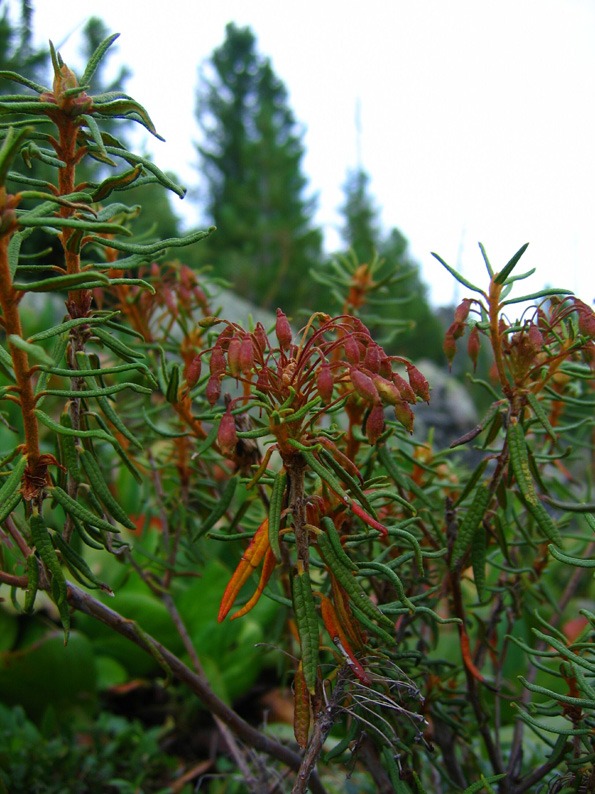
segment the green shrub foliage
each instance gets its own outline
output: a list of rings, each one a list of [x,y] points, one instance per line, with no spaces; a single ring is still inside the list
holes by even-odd
[[[1,685],[19,684],[28,698],[35,692],[35,654],[44,648],[41,614],[62,626],[64,666],[77,643],[95,661],[98,687],[161,670],[166,683],[176,680],[214,715],[237,774],[222,753],[219,770],[238,791],[263,791],[292,784],[294,792],[343,791],[346,774],[361,791],[507,793],[592,790],[595,616],[591,610],[595,509],[592,499],[595,313],[566,290],[524,291],[518,288],[531,273],[517,273],[524,247],[496,272],[484,252],[485,286],[470,283],[441,262],[468,291],[445,336],[444,351],[450,361],[465,339],[472,363],[483,346],[493,362],[489,380],[479,382],[493,402],[479,424],[444,450],[413,434],[417,405],[431,400],[431,384],[409,359],[384,348],[366,326],[365,307],[382,284],[374,278],[374,263],[354,262],[336,281],[343,311],[335,316],[317,310],[300,329],[291,326],[281,308],[272,323],[243,326],[215,312],[214,286],[175,259],[175,249],[207,238],[209,231],[171,239],[132,239],[128,221],[143,209],[121,201],[128,190],[157,185],[184,194],[155,164],[128,150],[103,122],[131,120],[157,135],[146,109],[121,91],[91,95],[87,86],[114,36],[100,44],[79,80],[52,47],[53,86],[5,70],[17,93],[2,95],[0,170],[0,274],[2,405],[0,512],[2,550],[0,580],[5,599]],[[245,722],[232,707],[265,665],[291,698],[295,715],[292,733]],[[44,264],[44,252],[21,256],[23,242],[33,245],[43,231],[62,247],[63,264]],[[90,157],[106,166],[104,179],[79,181],[76,169]],[[58,675],[62,664],[53,644],[50,650],[64,708],[73,678]],[[17,762],[36,732],[17,715]],[[30,178],[27,165],[41,160],[55,179]],[[20,640],[17,619],[37,628]]]

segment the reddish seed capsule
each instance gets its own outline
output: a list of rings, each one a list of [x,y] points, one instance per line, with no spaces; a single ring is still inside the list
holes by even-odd
[[[234,417],[232,415],[229,408],[220,421],[217,437],[218,444],[223,455],[230,457],[234,454],[235,449],[238,440]]]
[[[277,317],[275,331],[279,345],[282,350],[287,350],[290,348],[292,339],[292,333],[291,328],[284,312],[283,312],[278,307],[277,312]]]
[[[344,345],[345,355],[346,359],[349,363],[354,364],[359,363],[360,359],[360,348],[357,342],[354,337],[349,335],[345,338]]]
[[[469,335],[467,350],[470,358],[473,364],[474,372],[476,370],[478,358],[480,350],[480,343],[479,332],[476,325],[474,326]]]
[[[264,353],[269,347],[269,343],[267,335],[265,329],[261,322],[258,322],[254,331],[254,336],[262,353]]]
[[[209,371],[212,376],[223,374],[226,369],[226,362],[225,355],[222,349],[216,346],[212,351],[209,363]]]
[[[461,323],[454,321],[448,329],[447,333],[452,335],[455,340],[459,339],[463,336],[465,329],[465,323]]]
[[[379,374],[383,377],[388,380],[392,380],[393,374],[390,360],[387,355],[382,352],[381,357],[380,363]]]
[[[543,335],[537,325],[531,324],[527,331],[527,339],[532,348],[536,351],[541,349],[544,344],[544,340]]]
[[[372,343],[368,345],[364,359],[364,366],[373,373],[379,373],[381,360],[381,347],[375,343]]]
[[[595,373],[595,344],[591,341],[582,347],[582,352],[585,360],[588,365],[593,373]]]
[[[325,362],[319,367],[316,378],[317,390],[323,403],[326,404],[330,403],[332,399],[334,385],[334,381],[329,363]]]
[[[240,357],[241,341],[237,336],[230,340],[228,351],[228,362],[229,370],[232,376],[237,378],[241,373]]]
[[[253,342],[251,336],[247,334],[242,340],[241,342],[239,354],[239,363],[242,374],[248,375],[252,371],[254,364],[254,351]]]
[[[353,366],[350,370],[350,378],[356,392],[358,394],[364,399],[373,403],[379,402],[379,394],[371,378],[355,368]]]
[[[430,399],[430,394],[429,385],[426,379],[418,369],[413,364],[407,364],[406,367],[410,384],[412,389],[416,396],[420,397],[425,402],[429,403]]]
[[[381,404],[377,403],[372,409],[369,414],[366,421],[366,434],[370,445],[374,445],[384,430],[384,411]]]
[[[410,434],[413,432],[414,414],[409,404],[403,400],[401,402],[394,406],[395,416],[396,418]]]
[[[402,399],[414,406],[417,402],[416,395],[408,382],[398,373],[392,373],[392,379],[394,384],[399,391]]]
[[[263,393],[267,393],[270,385],[269,378],[268,369],[264,368],[259,370],[256,386],[256,390]]]
[[[454,315],[454,319],[456,323],[463,323],[467,320],[472,302],[472,299],[463,299],[461,303],[456,307]]]
[[[188,389],[192,389],[197,383],[200,378],[202,366],[202,360],[200,354],[195,356],[189,365],[186,374],[186,382]]]
[[[205,396],[211,407],[215,405],[219,398],[221,394],[221,389],[220,380],[218,375],[212,375],[208,380],[205,392]]]
[[[579,332],[583,335],[591,338],[595,337],[595,314],[591,308],[583,302],[575,298],[575,307],[578,312],[578,324]]]
[[[444,339],[443,345],[443,349],[449,364],[449,370],[452,366],[452,362],[456,354],[457,350],[456,342],[454,337],[451,332],[447,332]]]
[[[394,405],[401,400],[402,396],[400,392],[394,384],[378,375],[374,375],[373,381],[383,403],[390,405]]]

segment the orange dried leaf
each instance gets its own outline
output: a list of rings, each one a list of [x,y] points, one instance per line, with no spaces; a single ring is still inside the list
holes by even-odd
[[[252,573],[259,565],[269,548],[268,527],[268,518],[261,524],[243,555],[226,588],[222,598],[218,615],[218,622],[222,622],[230,610],[241,589]]]
[[[371,683],[364,669],[353,653],[346,635],[341,625],[334,607],[331,601],[326,597],[321,595],[321,615],[325,626],[333,642],[339,649],[347,662],[357,677],[366,685],[370,685]]]
[[[254,594],[244,606],[230,617],[230,621],[245,615],[256,605],[276,566],[277,561],[271,548],[266,549],[266,553],[258,586]]]

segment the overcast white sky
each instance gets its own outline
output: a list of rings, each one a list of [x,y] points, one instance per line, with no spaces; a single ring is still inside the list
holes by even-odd
[[[329,251],[337,245],[338,208],[347,169],[357,165],[355,109],[359,99],[362,125],[361,155],[386,227],[398,226],[407,238],[437,305],[462,297],[452,279],[430,255],[433,250],[471,279],[484,284],[485,271],[476,242],[483,241],[495,269],[500,269],[524,242],[531,242],[520,269],[538,268],[527,286],[537,290],[545,283],[573,289],[589,304],[595,297],[595,155],[595,1],[586,0],[369,0],[365,3],[312,0],[166,0],[36,0],[35,39],[59,42],[64,60],[75,69],[79,65],[80,27],[93,14],[101,16],[110,31],[122,33],[113,62],[126,62],[134,72],[127,91],[146,107],[167,143],[145,141],[161,169],[176,171],[184,184],[195,187],[198,177],[193,143],[199,137],[193,110],[198,65],[222,42],[227,21],[253,27],[261,52],[270,56],[276,72],[286,83],[296,118],[305,125],[306,167],[311,191],[319,194],[318,222],[324,229]],[[183,212],[189,226],[199,223],[199,207],[189,204]]]

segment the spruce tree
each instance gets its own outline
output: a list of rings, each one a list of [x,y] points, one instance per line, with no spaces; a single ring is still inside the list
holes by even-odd
[[[399,331],[391,344],[395,350],[415,360],[429,358],[439,363],[443,363],[442,339],[443,331],[440,321],[428,302],[428,290],[420,275],[419,267],[408,254],[408,241],[398,228],[392,228],[388,234],[383,233],[378,210],[369,188],[370,178],[365,170],[359,168],[349,173],[344,187],[345,201],[340,209],[344,220],[341,232],[342,238],[357,262],[369,264],[379,257],[385,263],[375,270],[375,282],[387,279],[381,295],[370,300],[367,310],[374,313],[375,317],[365,316],[369,325],[385,326],[387,332],[392,324]]]
[[[207,184],[206,210],[210,221],[219,229],[209,240],[208,252],[217,274],[232,282],[240,294],[262,306],[282,305],[285,310],[294,311],[307,299],[311,288],[306,276],[308,269],[321,259],[321,232],[312,225],[314,202],[304,196],[307,181],[302,170],[303,147],[302,134],[289,107],[287,89],[274,72],[269,59],[258,53],[255,36],[249,28],[240,28],[232,23],[227,25],[225,42],[215,50],[202,73],[198,91],[197,114],[204,142],[198,149]]]
[[[345,201],[340,210],[345,219],[340,232],[343,240],[353,252],[360,263],[369,263],[376,252],[381,239],[381,227],[379,219],[379,212],[369,191],[370,176],[363,169],[359,168],[349,172],[344,188]]]

